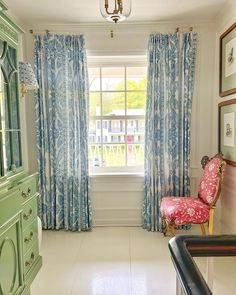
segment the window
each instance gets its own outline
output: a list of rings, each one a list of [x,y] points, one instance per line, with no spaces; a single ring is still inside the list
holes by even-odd
[[[146,73],[146,67],[140,66],[108,67],[89,67],[90,97],[90,114],[89,143],[89,161],[91,170],[95,170],[99,167],[99,171],[108,170],[115,167],[117,171],[123,170],[125,171],[143,167],[144,157],[144,136],[146,93],[146,86],[147,82]]]

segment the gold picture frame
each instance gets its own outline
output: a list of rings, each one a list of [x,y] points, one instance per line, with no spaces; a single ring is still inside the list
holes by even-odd
[[[220,37],[220,76],[219,95],[222,97],[235,93],[236,93],[236,21],[232,26],[225,31]]]

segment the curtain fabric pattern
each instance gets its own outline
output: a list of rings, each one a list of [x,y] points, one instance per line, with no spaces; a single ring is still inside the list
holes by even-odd
[[[197,34],[192,32],[180,34],[151,34],[149,41],[149,56],[147,97],[145,143],[145,177],[143,211],[143,227],[148,230],[155,231],[162,231],[162,222],[160,212],[160,205],[162,197],[167,196],[189,196],[190,192],[190,180],[189,176],[190,158],[190,140],[191,112],[194,81]]]
[[[88,79],[85,46],[83,35],[73,35],[69,36],[59,35],[34,35],[35,54],[34,57],[36,77],[39,84],[39,90],[35,93],[36,116],[36,129],[39,171],[39,190],[40,194],[39,207],[39,214],[41,218],[44,229],[63,229],[76,231],[89,230],[91,227],[91,208],[89,194],[88,157],[88,147],[87,143],[88,133]]]

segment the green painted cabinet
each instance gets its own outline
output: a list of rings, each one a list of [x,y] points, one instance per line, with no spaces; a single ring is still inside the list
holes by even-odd
[[[0,294],[16,294],[20,293],[23,289],[24,285],[23,278],[23,269],[21,253],[22,253],[21,232],[21,217],[19,212],[13,219],[8,220],[4,227],[1,231],[0,236]]]
[[[39,254],[37,216],[37,202],[38,194],[36,191],[36,175],[28,175],[26,172],[22,171],[8,178],[7,181],[1,183],[2,187],[0,190],[0,295],[19,294],[29,294],[30,286],[34,278],[42,265],[42,259]]]
[[[30,294],[30,285],[38,272],[42,264],[42,259],[39,253],[37,215],[37,200],[38,196],[36,184],[36,175],[30,175],[22,168],[21,137],[19,103],[19,85],[17,52],[18,50],[18,36],[21,30],[18,26],[11,21],[5,12],[7,8],[0,0],[0,295],[26,295]]]

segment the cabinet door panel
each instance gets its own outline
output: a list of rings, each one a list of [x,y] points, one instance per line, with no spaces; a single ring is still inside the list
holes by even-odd
[[[18,83],[17,60],[17,53],[16,48],[11,47],[6,41],[0,41],[0,128],[1,136],[0,159],[0,166],[1,176],[8,174],[8,172],[13,171],[17,168],[22,166],[21,143],[20,121],[19,112],[19,98]]]
[[[22,252],[20,240],[21,240],[20,233],[20,220],[18,216],[18,220],[10,223],[6,227],[5,225],[3,229],[8,228],[2,232],[0,230],[0,294],[3,295],[13,294],[23,287],[22,276],[21,254]]]

